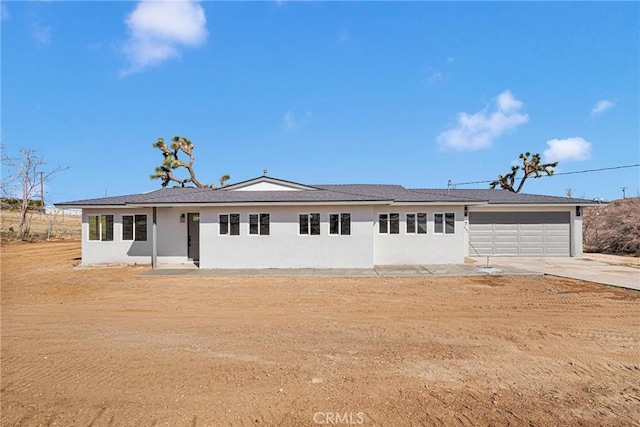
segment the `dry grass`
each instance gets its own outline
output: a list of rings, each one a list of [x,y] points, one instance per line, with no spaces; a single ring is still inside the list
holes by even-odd
[[[612,254],[624,254],[640,256],[640,197],[635,197],[613,201],[604,206],[585,207],[583,221],[583,229],[585,252],[598,252]]]
[[[34,212],[30,213],[31,219],[30,236],[31,240],[47,239],[49,227],[51,221],[51,238],[77,239],[81,237],[81,216],[57,214],[47,215],[43,213]],[[17,211],[1,210],[0,213],[0,229],[3,241],[17,239],[17,233],[19,229],[20,219],[20,213]]]

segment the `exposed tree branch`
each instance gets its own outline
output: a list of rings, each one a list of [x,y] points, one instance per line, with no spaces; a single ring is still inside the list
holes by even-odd
[[[193,151],[195,147],[190,140],[184,137],[174,136],[171,143],[168,147],[161,136],[152,146],[159,149],[163,155],[163,160],[160,166],[155,168],[155,173],[149,176],[152,179],[160,179],[162,182],[162,187],[166,187],[172,181],[178,184],[182,187],[190,183],[199,188],[215,188],[215,184],[203,184],[197,180],[193,166],[195,159]],[[186,178],[179,178],[173,173],[179,168],[185,168],[190,176]],[[231,178],[229,175],[223,175],[220,179],[220,185],[224,186],[225,181]],[[180,157],[180,153],[187,155],[190,159],[184,162]]]
[[[490,183],[490,188],[493,189],[500,185],[502,189],[516,193],[519,193],[522,189],[527,178],[531,177],[536,178],[540,178],[544,172],[547,176],[552,176],[554,172],[553,168],[557,167],[558,162],[540,164],[541,158],[539,154],[537,153],[532,156],[529,152],[519,154],[519,158],[522,159],[522,166],[511,166],[511,172],[504,175],[499,175],[497,180],[495,180]],[[524,172],[522,178],[517,178],[517,174],[521,170]],[[516,179],[521,179],[519,184],[516,189],[514,187]]]
[[[47,182],[57,173],[69,168],[67,167],[58,166],[48,171],[41,171],[40,168],[47,164],[41,156],[39,150],[21,148],[19,151],[22,156],[14,158],[3,153],[2,158],[2,164],[10,171],[9,174],[14,181],[19,181],[21,190],[20,222],[19,231],[20,237],[24,238],[28,237],[30,220],[28,213],[29,209],[29,201],[37,194],[37,189],[41,182]]]

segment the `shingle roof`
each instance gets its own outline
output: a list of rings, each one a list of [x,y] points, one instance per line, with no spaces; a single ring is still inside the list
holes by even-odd
[[[463,200],[473,198],[486,201],[490,204],[558,204],[581,205],[594,204],[598,202],[583,199],[562,197],[521,193],[515,193],[500,189],[412,189],[409,191],[427,194],[447,194],[453,197],[459,197]]]
[[[409,203],[510,204],[558,204],[583,205],[593,203],[587,200],[561,197],[515,193],[503,190],[477,189],[407,189],[399,185],[349,184],[332,184],[308,186],[312,190],[286,191],[224,191],[227,189],[197,188],[190,187],[180,188],[165,188],[145,193],[74,201],[55,204],[59,206],[78,206],[82,207],[101,206],[153,205],[247,203],[305,203],[384,202]]]
[[[476,198],[470,197],[463,198],[439,192],[413,191],[398,185],[347,184],[334,184],[332,185],[314,185],[314,187],[324,189],[352,194],[364,194],[379,197],[396,202],[417,202],[430,203],[434,202],[449,203],[476,202],[481,201]]]
[[[60,203],[56,203],[57,206],[64,206],[68,205],[73,206],[96,206],[125,205],[128,203],[139,203],[159,198],[172,197],[179,195],[193,194],[204,190],[199,188],[187,187],[182,188],[164,188],[149,192],[129,195],[105,197],[101,198],[89,199],[80,200]]]
[[[151,202],[159,204],[186,203],[237,203],[290,202],[338,202],[361,201],[387,201],[392,199],[364,194],[350,194],[341,192],[325,190],[295,191],[223,191],[219,189],[205,189],[198,192],[193,192],[180,194],[162,195],[151,199],[143,200],[136,203],[144,203]]]

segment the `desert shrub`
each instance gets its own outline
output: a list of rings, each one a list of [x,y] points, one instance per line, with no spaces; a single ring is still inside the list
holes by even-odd
[[[583,218],[583,231],[585,251],[618,254],[632,254],[640,257],[640,197],[617,200],[603,206],[585,207]]]

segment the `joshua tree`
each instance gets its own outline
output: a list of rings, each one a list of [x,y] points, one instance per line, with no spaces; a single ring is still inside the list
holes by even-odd
[[[164,158],[160,166],[155,168],[155,173],[149,176],[152,179],[161,179],[164,188],[172,181],[183,187],[188,183],[192,183],[195,187],[202,188],[215,188],[216,184],[203,184],[197,180],[193,167],[195,158],[193,152],[195,147],[190,140],[184,137],[174,136],[170,145],[166,145],[162,137],[158,138],[153,147],[158,148],[162,153]],[[189,177],[185,178],[179,178],[174,175],[174,171],[181,167],[185,168],[189,172]],[[221,186],[224,186],[226,181],[230,179],[230,175],[224,174],[219,181]],[[180,152],[188,156],[189,160],[187,163],[179,158]]]
[[[511,172],[504,175],[499,175],[497,180],[492,181],[490,184],[490,188],[494,189],[498,186],[503,189],[516,193],[519,193],[522,189],[526,179],[530,177],[537,178],[541,177],[543,172],[548,176],[552,176],[554,172],[553,168],[557,167],[558,162],[540,164],[541,158],[537,153],[532,156],[529,152],[519,154],[519,158],[522,159],[522,166],[511,166]],[[522,170],[524,174],[521,178],[517,178],[518,170]],[[519,184],[516,189],[514,186],[516,179],[521,179]]]

